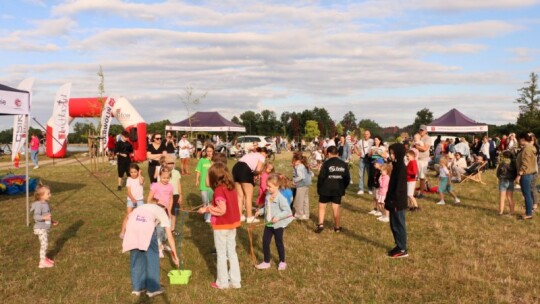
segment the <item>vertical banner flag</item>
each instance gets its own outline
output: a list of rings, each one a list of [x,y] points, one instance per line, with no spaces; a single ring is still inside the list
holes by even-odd
[[[25,143],[27,138],[27,132],[28,118],[24,115],[14,115],[13,131],[12,146],[12,162],[15,162],[16,158],[18,154],[21,150]],[[27,91],[31,94],[32,89],[34,81],[33,77],[22,81],[18,86],[19,90]]]
[[[101,151],[106,152],[107,150],[108,141],[108,137],[112,116],[113,107],[115,103],[115,100],[109,97],[108,97],[104,104],[104,105],[101,116],[101,126],[100,135],[102,144],[101,147]]]
[[[66,83],[59,89],[56,95],[53,111],[53,121],[54,125],[53,130],[53,154],[57,153],[61,150],[67,139],[69,132],[69,100],[71,87],[71,83]]]

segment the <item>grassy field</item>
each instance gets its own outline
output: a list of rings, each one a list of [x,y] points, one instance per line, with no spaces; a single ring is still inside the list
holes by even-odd
[[[253,268],[249,254],[249,243],[246,227],[239,228],[237,241],[242,275],[242,289],[220,291],[209,288],[216,272],[211,228],[196,214],[190,214],[185,226],[185,238],[182,244],[182,259],[193,274],[189,285],[170,286],[166,274],[173,267],[168,259],[161,260],[162,281],[167,293],[153,299],[130,296],[129,255],[121,253],[121,241],[118,236],[125,208],[124,193],[115,191],[115,166],[110,166],[100,178],[121,197],[121,202],[78,164],[58,166],[47,165],[30,173],[52,187],[51,204],[54,216],[61,224],[50,232],[49,255],[56,260],[56,267],[49,269],[37,269],[39,244],[30,227],[25,226],[25,201],[23,196],[12,197],[0,196],[0,293],[2,303],[278,303],[540,303],[540,222],[538,217],[531,221],[519,221],[515,218],[497,215],[498,192],[493,170],[484,175],[489,185],[466,183],[455,187],[462,201],[461,205],[436,206],[437,197],[433,194],[420,201],[423,211],[407,214],[410,258],[392,261],[384,254],[394,245],[389,227],[367,214],[371,207],[370,197],[356,195],[357,185],[351,185],[343,202],[343,233],[337,235],[329,228],[319,235],[314,233],[317,195],[314,185],[311,190],[311,221],[291,223],[285,234],[288,269],[282,273],[275,270],[259,271]],[[200,194],[194,186],[194,175],[183,177],[184,201],[193,206],[200,205]],[[290,174],[290,154],[281,154],[276,162],[277,171]],[[262,258],[261,242],[262,230],[260,226],[254,233],[255,252],[258,260]],[[521,194],[515,193],[518,211],[523,211]],[[272,244],[273,267],[278,254]],[[352,170],[354,182],[358,181],[356,165]],[[327,220],[332,218],[328,209]]]

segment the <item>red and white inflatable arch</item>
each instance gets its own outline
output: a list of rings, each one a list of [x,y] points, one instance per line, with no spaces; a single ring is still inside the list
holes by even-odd
[[[146,124],[140,115],[126,98],[121,97],[117,99],[110,98],[108,103],[112,105],[112,116],[116,117],[125,130],[131,133],[132,129],[136,128],[137,139],[134,143],[130,141],[133,146],[134,152],[134,161],[140,162],[146,160],[147,136]],[[102,113],[103,105],[98,97],[93,97],[89,98],[69,98],[67,109],[69,109],[68,124],[78,117],[100,117]],[[62,158],[66,156],[67,145],[67,141],[63,141],[63,145],[61,145],[53,138],[53,134],[60,134],[53,129],[57,126],[53,115],[47,123],[46,148],[46,155],[51,158]],[[66,130],[59,135],[66,137],[69,132]],[[102,100],[107,100],[107,97],[102,97]]]

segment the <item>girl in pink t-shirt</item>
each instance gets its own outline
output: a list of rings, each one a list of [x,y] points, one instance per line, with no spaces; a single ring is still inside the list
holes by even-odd
[[[381,168],[381,175],[379,179],[379,186],[377,194],[377,205],[379,210],[382,214],[382,216],[376,219],[383,222],[389,222],[389,211],[384,208],[386,195],[388,191],[390,177],[389,176],[392,170],[392,166],[389,164],[384,164]]]
[[[173,201],[173,194],[174,190],[173,185],[169,182],[171,178],[171,171],[165,166],[160,169],[159,173],[160,181],[151,185],[150,190],[147,201],[150,202],[155,202],[159,205],[164,207],[169,218],[171,218],[171,209]],[[159,251],[160,258],[164,258],[163,251],[165,249],[170,251],[170,247],[166,246],[166,248],[162,243],[165,239],[165,234],[163,229],[158,229],[158,233]]]
[[[259,189],[257,201],[257,205],[260,207],[264,206],[266,196],[267,188],[267,181],[269,174],[274,173],[274,167],[272,162],[266,162],[264,166],[263,171],[260,176],[259,185]]]

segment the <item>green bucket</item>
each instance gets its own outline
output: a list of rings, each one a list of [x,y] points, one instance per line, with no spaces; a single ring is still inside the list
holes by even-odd
[[[169,271],[168,275],[170,282],[171,285],[185,285],[189,283],[189,280],[191,276],[192,272],[191,270],[172,270],[170,271]]]

